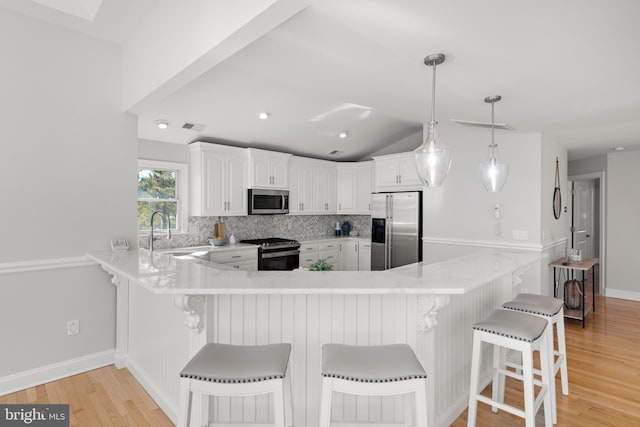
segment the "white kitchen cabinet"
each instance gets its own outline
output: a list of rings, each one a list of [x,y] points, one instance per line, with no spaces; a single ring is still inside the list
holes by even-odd
[[[236,269],[247,271],[256,271],[258,268],[257,264],[258,262],[257,247],[231,248],[226,248],[224,249],[209,252],[209,260],[216,263],[223,264]]]
[[[371,271],[371,242],[359,242],[358,253],[358,271]]]
[[[300,249],[300,267],[308,268],[312,264],[318,261],[319,257],[318,243],[315,243],[302,243]]]
[[[335,241],[320,241],[318,245],[318,259],[324,259],[328,264],[332,265],[334,271],[340,270],[339,257],[339,243]]]
[[[356,241],[344,241],[339,243],[339,271],[358,271],[358,261],[359,263],[358,249],[359,243]]]
[[[314,163],[304,158],[293,156],[289,163],[289,210],[290,214],[310,214],[314,213]]]
[[[370,205],[371,195],[374,185],[374,177],[373,162],[360,162],[358,163],[339,163],[337,167],[337,213],[354,214],[370,214]]]
[[[339,164],[337,167],[337,213],[355,213],[356,211],[357,174],[357,168],[352,164]]]
[[[331,214],[336,213],[336,206],[337,202],[336,193],[336,167],[334,163],[329,161],[317,164],[314,169],[314,213],[319,214]]]
[[[415,158],[413,152],[381,156],[374,157],[375,167],[375,187],[376,191],[411,190],[418,190],[422,189],[422,184],[418,175],[415,163]]]
[[[281,153],[264,150],[249,148],[247,151],[249,159],[249,188],[266,188],[289,189],[289,183],[288,174],[289,172],[289,160],[292,156],[291,154]]]
[[[190,189],[190,201],[191,207],[190,216],[236,216],[247,215],[247,163],[244,149],[200,142],[190,144]]]

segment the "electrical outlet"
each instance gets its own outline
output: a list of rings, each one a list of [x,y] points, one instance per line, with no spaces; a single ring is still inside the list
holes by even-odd
[[[67,328],[68,336],[75,335],[79,333],[80,326],[79,321],[80,320],[71,320],[67,322]]]

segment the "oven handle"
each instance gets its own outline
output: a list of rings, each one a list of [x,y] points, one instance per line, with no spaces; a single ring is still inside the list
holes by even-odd
[[[295,255],[299,255],[301,251],[297,250],[292,250],[290,251],[278,252],[262,253],[261,257],[264,259],[267,258],[274,258],[288,256]]]

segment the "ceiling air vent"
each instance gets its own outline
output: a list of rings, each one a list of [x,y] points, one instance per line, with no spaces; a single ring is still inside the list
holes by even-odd
[[[344,151],[334,150],[330,152],[329,151],[329,155],[336,156],[342,155]]]
[[[199,132],[203,130],[206,126],[205,125],[191,122],[185,122],[182,127],[184,129],[193,130],[191,131]]]
[[[488,128],[491,128],[491,123],[471,121],[455,119],[450,119],[450,121],[461,125],[468,126]],[[516,130],[508,124],[496,123],[494,125],[495,129],[510,130]]]

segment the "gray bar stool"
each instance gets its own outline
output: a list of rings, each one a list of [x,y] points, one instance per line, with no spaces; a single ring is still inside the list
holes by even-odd
[[[564,301],[553,297],[526,293],[521,293],[512,300],[502,305],[503,308],[511,310],[523,312],[544,318],[548,322],[549,338],[550,347],[553,351],[550,362],[552,367],[552,375],[554,379],[551,383],[552,413],[552,418],[555,425],[557,422],[557,408],[555,378],[559,369],[561,374],[562,394],[569,395],[568,374],[564,321]],[[554,340],[554,324],[556,329],[558,345],[556,350]],[[499,392],[504,394],[504,383],[499,385]],[[518,368],[518,366],[512,365],[513,367]],[[534,371],[539,374],[539,371]]]
[[[180,374],[180,400],[179,427],[187,427],[190,422],[192,395],[245,396],[270,393],[274,394],[274,419],[276,427],[285,427],[285,420],[292,424],[291,384],[287,369],[291,348],[289,343],[250,346],[209,343],[204,346],[186,365]]]
[[[552,380],[550,361],[547,333],[547,321],[539,317],[514,311],[500,309],[493,312],[489,317],[473,325],[473,346],[467,427],[475,427],[477,414],[477,405],[479,401],[492,406],[494,412],[501,409],[525,419],[526,427],[535,427],[535,415],[544,402],[545,427],[553,426],[549,385]],[[482,346],[485,342],[493,345],[494,384],[492,398],[484,396],[479,388]],[[504,394],[495,393],[495,385],[504,380],[504,375],[523,381],[524,401],[524,410],[504,403]],[[522,352],[522,374],[505,369],[504,364],[506,349]],[[541,380],[535,379],[533,369],[533,351],[540,351]],[[534,384],[541,386],[539,393],[535,396]]]
[[[319,427],[329,427],[332,397],[333,391],[348,394],[371,396],[383,396],[413,393],[415,398],[412,411],[405,405],[405,424],[408,425],[413,411],[416,422],[415,427],[427,427],[426,373],[410,346],[403,344],[398,344],[375,346],[357,346],[337,344],[324,344],[322,348],[322,389]]]

